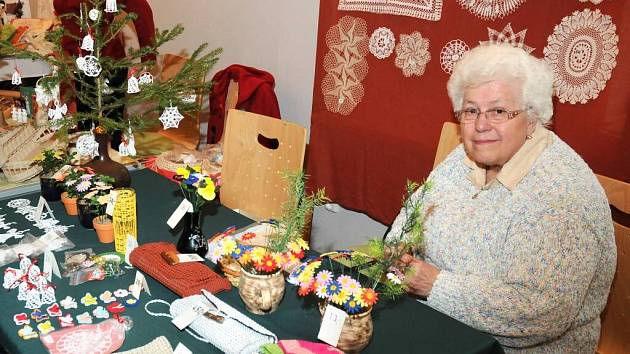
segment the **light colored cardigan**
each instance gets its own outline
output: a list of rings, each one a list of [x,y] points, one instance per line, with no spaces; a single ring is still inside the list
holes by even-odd
[[[496,337],[507,352],[548,353],[594,353],[600,334],[600,314],[605,307],[616,264],[616,249],[610,211],[604,192],[593,173],[579,155],[550,131],[550,142],[517,185],[511,190],[498,182],[490,184],[488,188],[481,189],[468,180],[471,168],[464,163],[466,156],[461,144],[429,176],[434,186],[424,197],[424,207],[436,206],[425,222],[425,260],[441,269],[427,300],[428,305],[460,321]],[[394,222],[388,237],[399,235],[403,218],[402,211]]]

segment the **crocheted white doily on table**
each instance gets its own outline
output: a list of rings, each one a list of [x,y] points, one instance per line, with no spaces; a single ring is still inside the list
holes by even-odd
[[[460,60],[467,51],[469,51],[469,46],[463,41],[459,39],[454,39],[445,44],[440,53],[440,63],[443,70],[446,74],[451,74],[453,69],[456,62]]]
[[[384,27],[378,27],[372,34],[369,43],[369,51],[378,59],[384,59],[390,56],[394,49],[395,45],[395,37],[391,29]]]
[[[527,0],[457,0],[462,7],[481,19],[488,20],[493,20],[497,18],[501,18],[509,14],[514,11]]]
[[[422,76],[424,73],[426,65],[430,60],[431,56],[428,50],[429,46],[429,41],[427,38],[423,38],[419,32],[415,31],[409,35],[401,33],[399,42],[396,46],[396,53],[395,66],[401,69],[405,77],[418,76]]]
[[[548,37],[547,45],[543,51],[546,61],[552,68],[554,72],[554,83],[556,94],[561,102],[584,103],[591,99],[595,99],[604,88],[616,65],[616,57],[619,51],[617,46],[619,38],[616,32],[616,27],[609,15],[602,14],[599,9],[594,10],[586,9],[582,11],[575,11],[572,15],[564,17],[559,25],[555,26],[553,34]]]
[[[480,41],[479,44],[497,44],[506,43],[518,48],[522,49],[528,53],[531,53],[535,48],[528,46],[524,43],[527,29],[522,30],[517,33],[514,32],[511,26],[511,23],[508,23],[501,32],[495,30],[491,28],[487,27],[489,40],[487,41]]]
[[[326,33],[326,44],[329,49],[323,60],[323,64],[326,74],[322,81],[321,86],[325,104],[328,111],[348,116],[361,101],[364,95],[363,81],[367,75],[369,68],[365,56],[368,51],[368,44],[367,25],[364,19],[344,15],[337,24],[332,26]]]
[[[443,0],[339,0],[338,10],[359,11],[383,14],[400,15],[413,17],[432,21],[436,21],[440,20],[442,10]]]

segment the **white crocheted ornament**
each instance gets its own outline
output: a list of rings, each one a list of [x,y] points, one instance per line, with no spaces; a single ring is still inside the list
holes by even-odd
[[[100,14],[100,12],[99,10],[94,8],[89,11],[88,16],[92,21],[97,21]]]
[[[56,302],[55,289],[53,285],[51,284],[47,284],[41,292],[41,303],[44,304],[52,304]]]
[[[138,79],[134,76],[130,76],[132,77],[129,77],[128,82],[127,93],[132,94],[134,94],[140,92],[139,83]]]
[[[138,81],[140,85],[152,84],[154,79],[153,78],[152,74],[148,72],[143,72],[139,77]]]
[[[106,3],[104,11],[108,13],[114,13],[118,11],[116,0],[106,0]]]
[[[179,123],[185,116],[181,115],[177,107],[169,106],[171,107],[166,107],[164,111],[159,119],[162,123],[165,130],[171,128],[178,128]]]
[[[21,301],[27,300],[26,299],[27,293],[29,289],[28,282],[24,281],[21,281],[18,286],[18,292],[17,299]]]
[[[13,268],[7,268],[4,272],[3,284],[3,288],[8,290],[17,287],[19,284],[18,280],[22,273],[18,270]]]
[[[24,306],[29,309],[36,309],[42,306],[40,291],[36,288],[30,288],[26,293],[26,303]]]
[[[85,63],[85,65],[83,71],[86,76],[93,77],[97,77],[101,74],[102,68],[99,61],[95,56],[89,55],[84,57]]]
[[[83,135],[79,137],[76,143],[76,150],[79,155],[87,156],[91,156],[93,157],[98,155],[98,143],[95,139],[94,135],[92,133],[88,133]]]
[[[372,34],[369,43],[369,50],[376,58],[380,59],[384,59],[390,56],[394,49],[395,45],[395,37],[392,31],[388,28],[384,27],[380,27],[375,30]]]
[[[36,102],[43,106],[47,105],[52,101],[58,98],[59,94],[59,86],[57,85],[53,87],[53,88],[49,90],[44,87],[41,83],[40,78],[35,85]]]
[[[469,51],[469,47],[464,41],[457,39],[448,42],[442,49],[440,55],[440,63],[443,71],[449,74],[452,73],[455,63],[460,60],[467,51]]]
[[[188,94],[190,95],[186,95],[181,98],[182,102],[187,103],[195,103],[197,98],[197,95],[195,94]]]
[[[83,39],[82,42],[81,49],[88,51],[93,51],[94,41],[93,37],[88,33]]]
[[[13,73],[11,83],[14,85],[21,85],[22,83],[22,81],[20,73],[16,68]]]
[[[122,143],[120,144],[119,148],[119,152],[121,156],[135,156],[137,152],[135,146],[135,139],[133,134],[131,128],[129,128],[128,133],[124,134],[124,138]]]
[[[22,108],[13,107],[12,110],[12,119],[18,123],[26,123],[27,121],[27,113],[26,109]]]

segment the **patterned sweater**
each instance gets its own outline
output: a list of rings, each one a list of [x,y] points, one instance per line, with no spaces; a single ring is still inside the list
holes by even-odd
[[[441,270],[426,301],[428,305],[450,316],[497,338],[507,352],[532,353],[594,353],[600,334],[600,314],[605,307],[616,264],[616,249],[610,211],[604,192],[593,173],[579,155],[553,133],[545,131],[549,136],[549,146],[545,148],[511,191],[496,180],[481,189],[470,181],[471,168],[465,163],[466,155],[462,146],[457,147],[430,175],[434,187],[424,196],[424,207],[436,206],[425,222],[425,260]],[[401,212],[396,219],[388,236],[400,235],[403,216]]]

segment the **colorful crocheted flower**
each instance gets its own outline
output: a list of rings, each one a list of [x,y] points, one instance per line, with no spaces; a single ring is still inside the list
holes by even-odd
[[[237,248],[237,244],[234,239],[230,238],[225,238],[219,243],[221,244],[222,252],[223,255],[230,255]]]
[[[257,271],[269,273],[275,271],[277,268],[277,264],[275,260],[272,255],[267,254],[262,257],[261,261],[253,263]]]
[[[352,297],[347,291],[342,289],[342,290],[338,292],[339,293],[331,295],[329,298],[332,302],[340,306],[347,302],[348,299]]]
[[[323,284],[318,284],[316,283],[315,295],[322,299],[328,298],[327,297],[327,286]]]
[[[373,289],[369,288],[364,288],[360,295],[360,301],[362,306],[367,307],[374,305],[378,300],[378,295]]]
[[[249,248],[248,246],[242,245],[237,245],[237,247],[232,251],[231,256],[232,257],[237,260],[241,258],[244,254],[248,252]]]
[[[354,314],[358,313],[361,309],[361,306],[359,302],[354,297],[349,297],[349,299],[343,304],[344,308],[348,314]]]
[[[200,195],[206,200],[212,200],[216,197],[215,191],[215,187],[214,183],[211,178],[206,177],[203,181],[205,185],[205,186],[201,187],[197,189],[199,195]]]
[[[76,189],[79,192],[84,192],[88,190],[91,187],[92,183],[88,180],[83,180],[77,184]]]
[[[327,270],[322,270],[317,274],[316,279],[319,284],[327,285],[331,282],[333,281],[334,277],[331,271]]]
[[[313,291],[314,291],[314,287],[315,282],[311,282],[309,283],[301,283],[298,290],[298,295],[301,296],[305,296],[309,294]]]
[[[266,250],[263,248],[259,247],[255,247],[250,253],[252,261],[256,262],[260,262],[262,259],[266,254]]]
[[[326,286],[326,291],[328,296],[332,296],[338,294],[340,291],[341,293],[341,288],[340,284],[336,281],[330,281]]]
[[[189,177],[190,173],[190,172],[187,168],[183,168],[181,167],[176,169],[176,174],[180,176],[184,179],[186,179]]]

